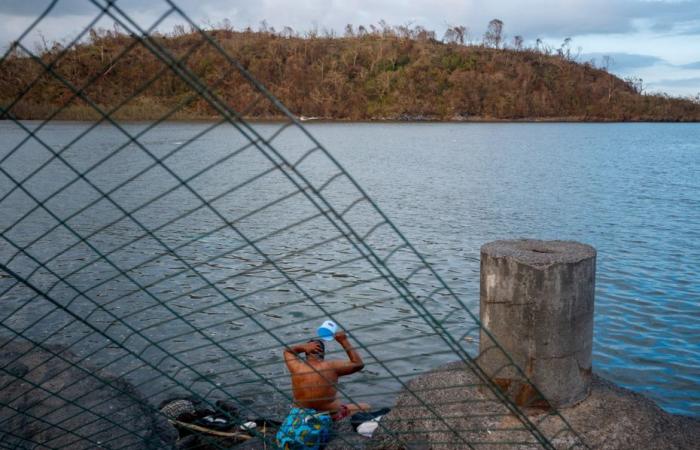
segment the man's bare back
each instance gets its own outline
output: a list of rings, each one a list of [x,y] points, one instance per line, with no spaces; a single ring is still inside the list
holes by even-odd
[[[291,374],[294,401],[297,406],[304,408],[310,408],[322,412],[337,412],[346,407],[349,415],[360,410],[368,410],[370,406],[364,403],[344,405],[336,398],[337,391],[336,386],[339,377],[351,374],[360,371],[364,366],[361,357],[351,345],[345,333],[341,331],[335,334],[335,340],[344,348],[350,360],[339,360],[325,361],[323,344],[319,341],[314,341],[294,346],[284,351],[285,362]],[[306,353],[306,360],[302,360],[297,356],[301,353]]]

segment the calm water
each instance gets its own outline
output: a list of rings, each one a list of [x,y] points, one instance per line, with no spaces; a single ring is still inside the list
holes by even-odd
[[[594,370],[615,382],[652,397],[670,412],[700,416],[700,124],[332,124],[310,123],[307,129],[323,143],[474,311],[478,312],[478,248],[488,241],[523,237],[578,240],[597,247],[598,263],[595,321]],[[387,342],[387,333],[421,334],[421,326],[400,303],[390,301],[345,314],[346,323],[357,328],[373,320],[390,321],[406,317],[399,332],[379,324],[368,326],[365,335],[379,357],[409,355],[390,369],[407,375],[443,361],[421,355],[441,348],[426,339],[420,352]],[[96,362],[110,351],[89,355],[90,342],[98,349],[99,339],[58,313],[51,313],[40,326],[32,324],[39,311],[54,311],[38,300],[29,308],[27,291],[17,286],[5,294],[2,319],[10,328],[30,327],[26,333],[66,343],[82,341],[72,349]],[[178,184],[163,170],[155,168],[114,193],[114,199],[128,211],[162,191],[173,188],[171,195],[136,214],[138,221],[155,228],[184,208],[201,204],[191,194],[174,188]],[[258,312],[266,327],[278,327],[282,340],[298,340],[313,330],[318,312],[310,305],[284,306],[294,292],[284,286],[247,299],[244,308]],[[183,179],[245,143],[234,129],[218,127],[167,162]],[[0,204],[0,227],[5,237],[26,245],[56,220],[43,213],[31,213],[19,227],[6,228],[33,205],[26,193],[13,193]],[[208,199],[260,172],[266,164],[253,153],[240,155],[191,182]],[[289,191],[277,178],[262,178],[213,203],[226,216],[238,217]],[[226,289],[239,293],[275,280],[277,276],[262,270],[231,283],[220,275],[257,262],[253,251],[242,250],[205,266],[205,273]],[[83,170],[126,141],[123,135],[108,126],[99,126],[64,154],[74,167]],[[133,143],[87,177],[102,189],[108,191],[146,167],[150,161]],[[258,348],[245,362],[260,364],[258,372],[287,389],[279,348],[252,334],[232,348]],[[210,124],[164,124],[145,134],[141,140],[159,158]],[[265,210],[258,223],[246,218],[240,225],[255,238],[275,226],[290,223],[314,212],[300,203]],[[173,245],[211,229],[222,219],[204,213],[165,227],[157,235]],[[374,404],[389,404],[398,386],[369,365],[364,378],[346,387],[349,393],[374,392]],[[81,181],[46,203],[61,218],[99,197]],[[3,169],[19,180],[49,157],[35,141],[2,163]],[[69,181],[73,175],[59,163],[51,163],[26,185],[39,200]],[[209,235],[194,248],[184,247],[181,254],[196,261],[241,243],[240,236],[224,231]],[[84,236],[117,217],[113,206],[103,201],[68,222]],[[312,222],[300,227],[293,246],[287,239],[261,243],[270,254],[278,255],[331,234]],[[89,239],[101,251],[111,251],[128,237],[139,236],[139,228],[127,219]],[[349,262],[342,270],[312,277],[308,286],[323,295],[347,277],[360,280],[367,269]],[[351,255],[350,249],[331,246],[285,267],[289,271],[322,266]],[[119,267],[129,267],[158,251],[160,244],[150,239],[129,246],[113,255]],[[52,124],[38,135],[47,143],[59,149],[86,128],[86,124]],[[58,231],[30,247],[41,262],[74,242],[74,237]],[[78,245],[51,263],[57,274],[69,273],[89,258],[90,250]],[[126,358],[118,368],[155,398],[161,398],[165,382],[152,383]],[[173,300],[175,311],[184,313],[215,301],[218,294],[207,290]],[[175,277],[150,289],[158,299],[198,285],[193,276]],[[0,122],[0,159],[26,135],[16,125]],[[70,278],[85,289],[108,276],[113,268],[96,264]],[[133,276],[145,284],[179,264],[166,258],[135,271]],[[134,287],[118,279],[92,292],[95,302],[109,301]],[[211,328],[212,339],[234,336],[256,327],[232,316],[225,326]],[[346,298],[328,296],[323,305],[336,310],[386,293],[378,289]],[[299,133],[286,131],[275,141],[280,148],[299,152],[310,148]],[[116,314],[123,314],[151,301],[135,293],[108,306]],[[182,324],[154,332],[154,338],[173,335],[164,344],[185,352],[189,341],[178,338]],[[191,322],[209,324],[234,310],[214,306],[200,315],[188,316]],[[216,378],[233,363],[211,351],[205,373]],[[155,308],[142,315],[129,316],[137,328],[173,315]],[[128,330],[97,314],[92,318],[116,336],[128,337]],[[26,276],[37,265],[26,257],[17,257],[9,266]],[[148,349],[169,373],[176,373],[180,363]],[[31,278],[41,287],[49,288],[53,279],[40,271]],[[75,291],[59,285],[51,292],[58,298],[69,298]],[[0,175],[0,195],[4,195],[14,186],[7,176]],[[0,258],[5,263],[15,250],[1,240]],[[269,137],[279,126],[264,123],[255,129]],[[320,163],[314,166],[321,180],[333,174]],[[350,190],[339,189],[327,195],[341,202]],[[128,124],[127,129],[135,134],[145,124]],[[68,306],[78,311],[85,306],[79,299]],[[0,288],[10,287],[10,278],[0,278]],[[140,349],[145,344],[132,339],[126,343]],[[231,382],[228,375],[219,376],[219,383]],[[290,326],[290,317],[301,322]]]

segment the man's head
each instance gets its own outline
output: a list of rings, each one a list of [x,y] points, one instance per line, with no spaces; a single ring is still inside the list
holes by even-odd
[[[314,344],[314,350],[306,352],[307,359],[312,359],[323,360],[325,356],[325,345],[323,341],[319,339],[312,339],[307,342],[310,344]]]

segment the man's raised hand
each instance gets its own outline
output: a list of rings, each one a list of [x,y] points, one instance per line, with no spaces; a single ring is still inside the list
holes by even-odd
[[[335,340],[339,342],[343,341],[347,341],[347,336],[345,332],[341,330],[342,331],[337,331],[335,334]]]

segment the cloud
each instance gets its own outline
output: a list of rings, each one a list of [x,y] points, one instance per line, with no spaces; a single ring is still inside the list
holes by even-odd
[[[700,91],[700,67],[686,67],[682,65],[675,65],[667,63],[661,63],[650,66],[633,69],[618,74],[624,77],[632,75],[643,79],[648,87],[648,92],[664,92],[671,95],[678,95],[682,96],[691,95],[697,95]]]
[[[50,11],[50,16],[55,17],[69,16],[90,15],[97,13],[100,5],[106,4],[106,0],[95,0],[94,3],[89,0],[62,0],[55,2],[48,0],[6,0],[0,3],[0,14],[8,16],[25,17],[34,18],[40,13],[46,11]],[[120,8],[131,10],[138,10],[142,12],[153,10],[158,3],[165,4],[162,0],[149,1],[133,0],[118,0],[115,4]]]
[[[638,29],[640,25],[657,32],[668,32],[675,29],[686,34],[700,28],[700,0],[665,1],[661,0],[531,0],[525,3],[520,0],[505,0],[486,2],[478,0],[357,0],[297,0],[293,4],[288,0],[180,0],[175,2],[196,21],[208,20],[215,24],[226,17],[237,27],[254,26],[264,19],[276,27],[288,25],[300,30],[307,30],[315,25],[340,31],[348,23],[368,25],[383,19],[392,24],[414,23],[441,32],[446,28],[447,23],[467,25],[476,36],[480,36],[490,19],[499,18],[504,22],[506,32],[512,36],[518,34],[528,37],[560,37],[587,34],[624,33]],[[8,0],[0,2],[0,15],[12,17],[33,17],[49,4],[49,0]],[[97,8],[87,0],[60,0],[50,13],[54,17],[68,15],[93,14]],[[120,0],[115,3],[120,8],[141,15],[162,9],[168,4],[163,0]]]
[[[700,95],[700,77],[696,77],[675,79],[663,79],[647,83],[647,91],[652,92],[663,92],[671,95],[686,96],[693,96]]]
[[[682,65],[683,68],[688,69],[700,69],[700,61],[698,61],[696,62]]]
[[[519,34],[528,37],[559,37],[597,33],[622,33],[637,30],[640,24],[665,32],[672,30],[680,24],[700,19],[700,4],[699,0],[685,1],[642,0],[531,0],[527,2],[520,0],[505,0],[486,2],[478,0],[365,0],[298,0],[292,8],[287,0],[259,0],[255,2],[236,0],[204,0],[195,2],[182,2],[183,8],[194,16],[208,16],[213,19],[234,12],[229,18],[235,23],[256,24],[265,19],[274,26],[289,25],[304,30],[316,23],[320,26],[340,30],[348,23],[368,25],[382,19],[392,24],[415,23],[437,31],[443,31],[448,23],[466,25],[476,36],[482,34],[489,20],[499,18],[504,22],[506,32],[511,35]]]
[[[679,87],[695,87],[700,93],[700,77],[695,77],[691,78],[678,79],[662,80],[654,83],[656,84],[661,84]]]
[[[21,1],[11,0],[0,3],[0,13],[8,16],[31,17],[35,17],[41,12],[48,10],[54,15],[79,14],[87,9],[92,9],[84,1],[76,0],[68,0],[57,2],[52,6],[50,1],[44,0],[27,0]]]
[[[663,59],[656,56],[614,52],[608,53],[596,52],[594,53],[585,53],[581,54],[580,59],[584,61],[595,60],[596,64],[600,66],[603,64],[605,57],[610,58],[610,69],[617,70],[626,71],[626,70],[652,66],[658,64],[668,64],[668,62]]]

